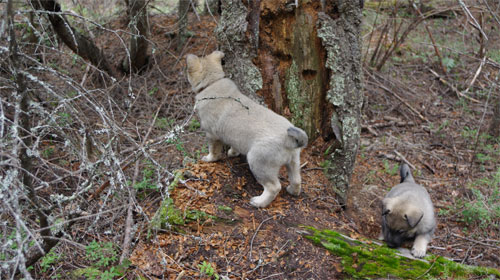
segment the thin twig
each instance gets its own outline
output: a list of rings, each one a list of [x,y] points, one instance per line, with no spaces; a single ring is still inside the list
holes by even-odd
[[[401,158],[401,160],[405,162],[407,164],[414,170],[416,170],[416,167],[412,164],[400,153],[396,150],[394,150],[394,153]]]
[[[249,260],[252,261],[252,258],[253,242],[262,225],[266,222],[277,217],[282,217],[282,215],[278,214],[267,218],[260,223],[252,237],[250,245]]]
[[[481,71],[486,61],[487,56],[483,56],[483,59],[482,59],[480,64],[474,76],[466,90],[465,89],[464,93],[467,93],[472,86],[475,82]]]
[[[119,263],[122,264],[124,260],[128,257],[130,251],[131,237],[132,233],[132,229],[134,222],[133,214],[133,210],[135,206],[134,202],[135,202],[136,189],[133,187],[136,184],[139,173],[139,161],[136,161],[134,173],[131,188],[129,188],[129,203],[127,211],[127,216],[125,226],[124,238],[122,248],[122,252]]]
[[[239,98],[232,97],[228,96],[223,96],[225,97],[208,97],[202,98],[197,100],[197,102],[207,100],[225,99],[228,99],[233,100],[241,104],[241,106],[248,110],[249,110],[249,107],[243,104]],[[196,103],[195,106],[196,108]]]
[[[488,38],[486,34],[482,29],[480,25],[474,17],[470,11],[467,7],[462,0],[458,0],[459,3],[461,7],[467,15],[467,16],[471,18],[473,22],[469,22],[472,26],[478,30],[487,41],[488,39]]]
[[[485,246],[486,246],[494,248],[500,249],[500,246],[495,246],[497,245],[490,244],[477,240],[471,239],[463,236],[457,235],[459,234],[452,233],[452,236],[466,240],[471,242]],[[496,242],[498,242],[497,240]]]
[[[440,75],[430,68],[428,68],[431,73],[438,78],[440,82],[449,87],[454,92],[455,92],[458,97],[461,97],[473,102],[478,103],[480,103],[480,101],[466,95],[461,92],[454,86],[448,82]]]
[[[421,275],[415,278],[418,279],[419,279],[431,271],[434,266],[436,262],[436,260],[434,260],[428,270]]]
[[[374,85],[379,87],[389,93],[393,95],[401,102],[405,105],[422,120],[427,122],[428,120],[407,102],[401,97],[397,94],[385,86],[379,83],[375,84],[376,83],[371,83]],[[369,81],[368,83],[370,83]]]
[[[284,272],[280,272],[282,273],[277,273],[269,275],[263,278],[259,278],[262,280],[270,278],[279,276],[284,274]]]
[[[428,34],[434,48],[435,53],[439,60],[440,65],[443,72],[445,74],[447,73],[447,69],[446,68],[443,64],[443,60],[438,47],[433,37],[432,33],[429,28],[425,21],[423,21],[423,24]],[[421,17],[423,17],[423,15],[420,10],[413,1],[410,0],[411,4],[414,9],[418,14]]]

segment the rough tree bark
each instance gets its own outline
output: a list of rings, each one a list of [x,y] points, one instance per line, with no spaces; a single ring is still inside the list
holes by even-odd
[[[494,104],[493,113],[493,117],[490,124],[489,129],[489,134],[495,137],[500,137],[500,94],[499,94],[496,99],[496,101]]]
[[[179,0],[178,9],[178,32],[177,51],[181,51],[184,46],[185,41],[187,36],[188,14],[190,4],[190,0]]]
[[[336,138],[336,143],[328,161],[327,173],[342,203],[344,203],[359,144],[360,126],[360,113],[362,102],[362,81],[360,32],[362,1],[323,1],[301,0],[296,1],[280,0],[273,1],[247,0],[222,0],[221,17],[216,32],[221,50],[225,52],[225,68],[231,78],[235,80],[243,92],[265,103],[273,110],[288,117],[294,124],[304,129],[312,140],[322,136],[326,141]]]
[[[116,77],[115,71],[107,61],[102,50],[97,47],[91,40],[78,32],[73,28],[72,28],[67,20],[61,13],[61,7],[55,0],[30,0],[31,5],[37,10],[44,10],[49,12],[47,15],[54,29],[58,36],[71,50],[84,59],[90,61],[93,65],[102,70],[111,76]]]
[[[148,34],[149,28],[148,23],[147,4],[145,0],[131,0],[127,1],[126,0],[128,11],[127,13],[130,19],[129,26],[130,31],[132,34],[130,40],[130,60],[126,57],[123,64],[125,72],[138,72],[146,66],[148,62]]]

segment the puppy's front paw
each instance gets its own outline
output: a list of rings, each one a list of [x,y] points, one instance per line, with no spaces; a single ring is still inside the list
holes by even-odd
[[[213,154],[209,154],[207,155],[203,157],[202,156],[202,161],[207,162],[214,162],[220,159],[220,156],[214,156]]]
[[[380,232],[380,233],[377,238],[379,238],[377,239],[383,241],[384,239],[384,237],[383,232]]]
[[[299,185],[289,185],[286,189],[288,193],[290,193],[292,195],[296,196],[300,195],[301,191],[301,186]]]
[[[418,248],[414,246],[413,247],[411,251],[411,253],[414,257],[419,258],[421,258],[425,256],[426,254],[426,250],[425,248],[421,249],[423,248]]]

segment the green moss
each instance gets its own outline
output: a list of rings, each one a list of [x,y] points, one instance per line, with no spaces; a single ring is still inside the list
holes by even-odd
[[[457,263],[440,256],[429,255],[423,260],[416,260],[407,258],[399,255],[397,250],[386,247],[349,240],[340,234],[330,230],[318,230],[311,227],[306,227],[312,234],[305,237],[324,247],[336,255],[342,258],[341,262],[345,273],[351,277],[359,279],[371,279],[380,277],[384,278],[389,277],[396,277],[404,279],[428,279],[439,278],[468,279],[472,277],[489,276],[493,276],[500,277],[500,271],[492,268],[470,266]]]
[[[216,217],[210,215],[204,212],[194,209],[189,209],[182,211],[176,207],[172,198],[168,197],[162,201],[160,206],[157,210],[150,223],[150,230],[156,230],[170,228],[174,227],[174,229],[179,230],[178,226],[182,226],[191,221],[202,221],[206,220],[210,218],[215,219]],[[173,191],[183,177],[181,171],[176,171],[174,174],[174,178],[168,187],[169,192]]]
[[[171,191],[177,187],[179,181],[182,180],[183,180],[183,173],[181,171],[177,170],[175,171],[174,172],[174,178],[173,180],[168,187],[168,191],[170,192]]]
[[[174,202],[172,198],[167,198],[162,201],[161,205],[158,209],[153,218],[151,222],[151,227],[154,229],[162,229],[168,227],[172,225],[184,225],[185,221],[181,211],[175,207]]]

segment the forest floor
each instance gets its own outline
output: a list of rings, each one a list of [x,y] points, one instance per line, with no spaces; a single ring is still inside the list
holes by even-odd
[[[434,202],[438,227],[428,252],[447,257],[462,263],[495,267],[500,267],[498,254],[500,237],[498,228],[480,222],[481,217],[472,217],[473,221],[467,225],[460,214],[466,203],[477,203],[477,207],[489,207],[478,202],[482,198],[474,196],[471,190],[472,184],[497,172],[498,159],[480,161],[476,155],[482,153],[499,157],[499,142],[488,143],[487,139],[476,137],[477,129],[484,130],[490,116],[483,119],[484,102],[463,105],[454,92],[437,80],[427,68],[433,65],[396,63],[379,73],[366,72],[366,101],[363,112],[363,129],[360,150],[355,167],[346,212],[341,208],[323,172],[324,153],[330,144],[318,140],[310,144],[302,153],[303,193],[298,197],[292,197],[283,190],[271,205],[264,209],[255,209],[249,203],[250,197],[260,194],[262,190],[249,171],[244,155],[233,159],[226,158],[216,163],[189,163],[183,169],[185,179],[169,193],[176,207],[185,213],[194,210],[199,210],[214,216],[207,219],[186,221],[185,225],[157,235],[153,240],[140,239],[131,258],[139,273],[154,277],[175,279],[182,274],[186,278],[203,276],[201,267],[208,263],[221,275],[239,279],[333,279],[342,277],[340,258],[319,247],[314,246],[303,235],[303,226],[313,226],[320,229],[333,229],[354,238],[362,237],[376,239],[380,230],[380,201],[388,190],[399,182],[398,168],[402,156],[415,167],[415,179],[427,188]],[[198,38],[210,38],[213,26],[203,23],[203,19],[192,28],[195,35],[188,46],[189,52],[200,55],[209,53],[216,47]],[[194,153],[203,142],[202,133],[197,132],[185,139],[185,148]],[[493,190],[476,184],[475,188],[489,196]],[[175,161],[182,162],[183,154],[172,149],[172,153],[178,153]],[[286,173],[282,170],[281,176],[283,187],[287,185]],[[398,100],[397,95],[405,99],[407,105]],[[499,71],[497,66],[489,69],[494,73]],[[418,111],[424,119],[420,118],[412,110]]]
[[[485,77],[496,77],[500,68],[498,61],[485,64],[471,92],[481,102],[475,103],[457,97],[454,91],[437,79],[429,70],[438,67],[431,59],[414,56],[418,48],[411,45],[416,40],[408,42],[381,71],[365,70],[365,99],[361,145],[356,162],[345,210],[341,208],[329,183],[323,173],[324,153],[331,144],[316,139],[301,153],[303,193],[296,198],[283,191],[266,209],[256,209],[249,204],[250,197],[261,194],[262,188],[251,175],[244,156],[208,163],[198,161],[200,154],[207,153],[202,132],[194,125],[174,143],[156,151],[151,155],[171,170],[178,170],[184,177],[170,188],[169,196],[182,215],[181,221],[148,237],[146,219],[137,221],[140,225],[131,257],[130,277],[146,279],[199,279],[209,274],[224,276],[234,279],[335,279],[344,276],[340,258],[304,239],[304,226],[336,230],[354,238],[376,239],[380,230],[380,200],[390,188],[399,182],[397,169],[402,158],[415,167],[414,174],[416,181],[427,188],[434,203],[438,226],[429,251],[462,263],[500,268],[500,232],[497,220],[490,220],[500,197],[492,184],[499,181],[499,142],[482,135],[491,117],[491,110],[485,104],[490,86]],[[184,109],[177,112],[170,110],[163,118],[183,119],[190,116],[193,100],[185,75],[182,55],[164,55],[173,47],[169,27],[175,26],[174,17],[152,16],[151,21],[151,39],[159,51],[154,65],[168,74],[150,72],[136,80],[149,80],[150,90],[147,102],[165,103],[164,94],[174,98],[176,103],[164,104]],[[212,17],[201,17],[200,22],[193,16],[189,25],[193,34],[182,53],[207,54],[217,48],[212,32],[216,24]],[[467,86],[481,62],[472,57],[456,55],[454,59],[458,65],[446,77],[456,83]],[[160,194],[148,190],[138,190],[139,204],[151,220],[161,203]],[[121,49],[120,43],[104,36],[98,39],[107,51]],[[447,21],[448,28],[433,31],[445,38],[452,27],[461,27],[459,19]],[[135,112],[136,124],[151,115],[145,104],[143,112]],[[108,23],[111,29],[124,28],[125,21],[119,20]],[[280,176],[284,188],[288,183],[283,169]],[[162,135],[162,126],[157,126],[152,133]],[[417,36],[426,36],[421,29]],[[458,33],[452,39],[461,40]],[[188,217],[186,213],[199,214]]]

